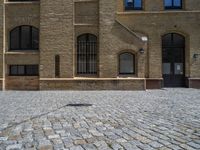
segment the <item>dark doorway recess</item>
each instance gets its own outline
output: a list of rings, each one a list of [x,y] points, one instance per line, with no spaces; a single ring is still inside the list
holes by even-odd
[[[185,39],[182,35],[174,33],[170,33],[165,35],[162,37],[162,68],[164,83],[164,87],[185,87]]]

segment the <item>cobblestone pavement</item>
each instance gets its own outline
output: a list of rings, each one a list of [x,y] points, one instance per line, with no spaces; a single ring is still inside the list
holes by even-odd
[[[0,150],[49,150],[53,149],[58,150],[112,150],[151,150],[155,149],[162,150],[177,150],[181,149],[190,150],[200,150],[200,90],[192,89],[166,89],[162,90],[134,91],[42,91],[28,92],[24,91],[18,92],[14,91],[0,92]],[[71,106],[67,106],[67,104],[76,104],[92,104],[92,106],[81,106],[77,107]]]

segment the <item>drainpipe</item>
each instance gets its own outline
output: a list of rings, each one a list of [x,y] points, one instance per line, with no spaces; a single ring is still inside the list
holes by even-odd
[[[6,66],[5,61],[5,50],[6,44],[5,46],[6,42],[5,44],[6,33],[5,28],[6,30],[5,25],[5,0],[3,2],[3,73],[2,86],[2,90],[5,90],[5,80],[6,68],[5,64]]]

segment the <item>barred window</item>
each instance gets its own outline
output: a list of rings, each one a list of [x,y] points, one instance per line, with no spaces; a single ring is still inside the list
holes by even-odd
[[[97,37],[95,35],[91,34],[82,34],[84,35],[80,35],[77,39],[77,74],[96,74],[97,72]]]
[[[123,53],[119,55],[119,74],[135,74],[135,55],[131,53],[127,52]]]
[[[10,33],[10,50],[38,50],[39,48],[39,30],[36,28],[31,26],[25,25],[24,26],[20,26],[13,29]]]

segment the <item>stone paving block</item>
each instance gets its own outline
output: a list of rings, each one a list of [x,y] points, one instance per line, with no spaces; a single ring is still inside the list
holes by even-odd
[[[89,130],[89,131],[93,136],[97,136],[97,137],[101,136],[105,136],[104,135],[96,130]]]
[[[155,141],[148,144],[154,148],[161,148],[163,145],[162,144]]]
[[[9,137],[0,137],[0,141],[6,141],[8,138]]]
[[[69,149],[71,150],[85,150],[80,146],[74,146]]]
[[[170,144],[172,145],[167,145],[167,147],[173,150],[182,150],[184,148],[180,146],[182,145],[177,146],[179,145]]]
[[[86,144],[86,141],[83,139],[79,139],[81,140],[75,140],[74,143],[76,145],[81,145]]]
[[[195,150],[197,149],[190,146],[185,144],[181,144],[180,147],[188,150]]]
[[[116,143],[112,143],[111,146],[113,150],[124,150],[124,149],[120,144]]]
[[[191,142],[187,143],[188,145],[196,149],[200,149],[200,144],[198,144],[194,142]]]
[[[86,150],[97,150],[97,148],[92,144],[85,144],[81,146]]]
[[[42,150],[47,149],[52,149],[53,147],[50,141],[48,140],[40,139],[42,140],[38,140],[39,145],[38,143],[38,149]]]
[[[60,138],[60,136],[58,135],[49,135],[48,137],[49,139],[53,139]]]
[[[15,145],[10,145],[6,147],[6,150],[21,150],[22,148],[22,144],[13,144]]]
[[[93,144],[100,150],[111,150],[111,145],[109,145],[104,141],[98,141]]]

